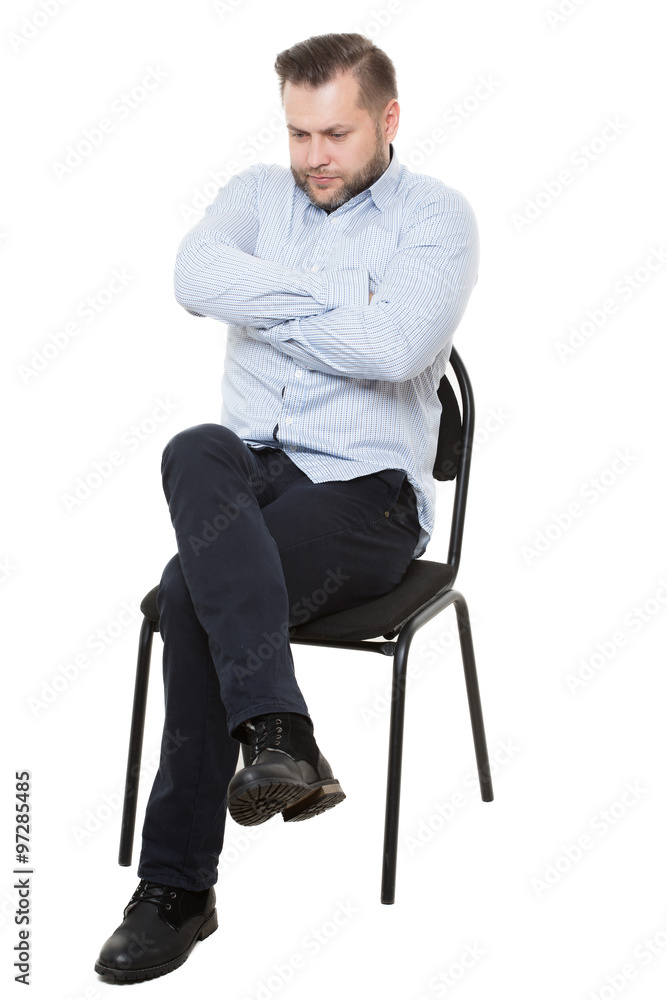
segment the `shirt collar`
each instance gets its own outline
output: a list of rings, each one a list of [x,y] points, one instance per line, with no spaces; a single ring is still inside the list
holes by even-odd
[[[368,188],[334,211],[344,213],[351,207],[370,196],[378,209],[383,210],[393,197],[398,186],[402,169],[399,163],[393,144],[390,143],[390,162],[383,174]],[[308,206],[318,211],[325,211],[312,203],[305,192],[296,187],[299,196],[308,202]]]
[[[382,175],[370,186],[369,190],[372,198],[377,208],[381,210],[385,208],[395,194],[399,181],[399,175],[401,170],[393,144],[390,144],[390,163]]]

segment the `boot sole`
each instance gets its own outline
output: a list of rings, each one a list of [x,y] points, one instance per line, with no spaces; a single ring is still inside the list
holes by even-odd
[[[310,818],[321,813],[343,801],[346,797],[339,784],[335,782],[322,786],[283,810],[282,814],[285,822],[295,822]]]
[[[215,908],[202,925],[185,951],[175,958],[164,964],[147,968],[134,970],[130,969],[124,970],[106,966],[96,961],[94,968],[97,973],[105,978],[133,982],[141,981],[159,977],[177,969],[186,961],[197,942],[206,938],[218,928],[217,910]]]
[[[329,779],[309,785],[266,778],[256,780],[240,789],[229,799],[228,806],[232,818],[241,825],[248,826],[260,825],[280,812],[287,821],[308,818],[326,810],[344,799],[345,795],[336,779]]]

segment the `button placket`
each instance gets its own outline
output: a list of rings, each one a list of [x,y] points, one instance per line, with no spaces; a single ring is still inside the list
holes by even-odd
[[[274,437],[278,440],[277,432],[279,427],[284,431],[296,423],[301,408],[303,404],[303,393],[308,392],[307,387],[304,383],[304,369],[293,367],[293,379],[299,379],[298,383],[292,382],[290,395],[286,396],[286,391],[290,386],[290,375],[287,376],[288,380],[283,387],[281,395],[281,409],[279,417],[279,423],[274,432]],[[282,438],[288,437],[283,446],[287,452],[298,452],[301,448],[296,444],[289,443],[289,433],[287,432]],[[294,416],[287,413],[288,409],[297,412]]]

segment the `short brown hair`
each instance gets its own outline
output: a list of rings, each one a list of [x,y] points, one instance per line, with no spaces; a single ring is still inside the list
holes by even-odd
[[[379,114],[389,101],[398,97],[395,67],[390,58],[369,39],[359,33],[343,33],[314,36],[283,51],[277,56],[275,68],[280,80],[280,92],[282,98],[286,81],[314,89],[329,82],[340,72],[352,72],[359,82],[359,106],[366,109],[371,115]]]

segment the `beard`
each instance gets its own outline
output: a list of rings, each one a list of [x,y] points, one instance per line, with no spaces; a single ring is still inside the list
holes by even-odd
[[[317,195],[313,193],[309,181],[310,171],[300,171],[291,166],[291,171],[297,186],[305,192],[312,204],[329,212],[333,211],[370,187],[385,171],[389,163],[386,155],[381,126],[378,121],[375,128],[376,136],[376,145],[371,159],[359,170],[341,178],[343,182],[342,186],[331,192],[321,191]]]

